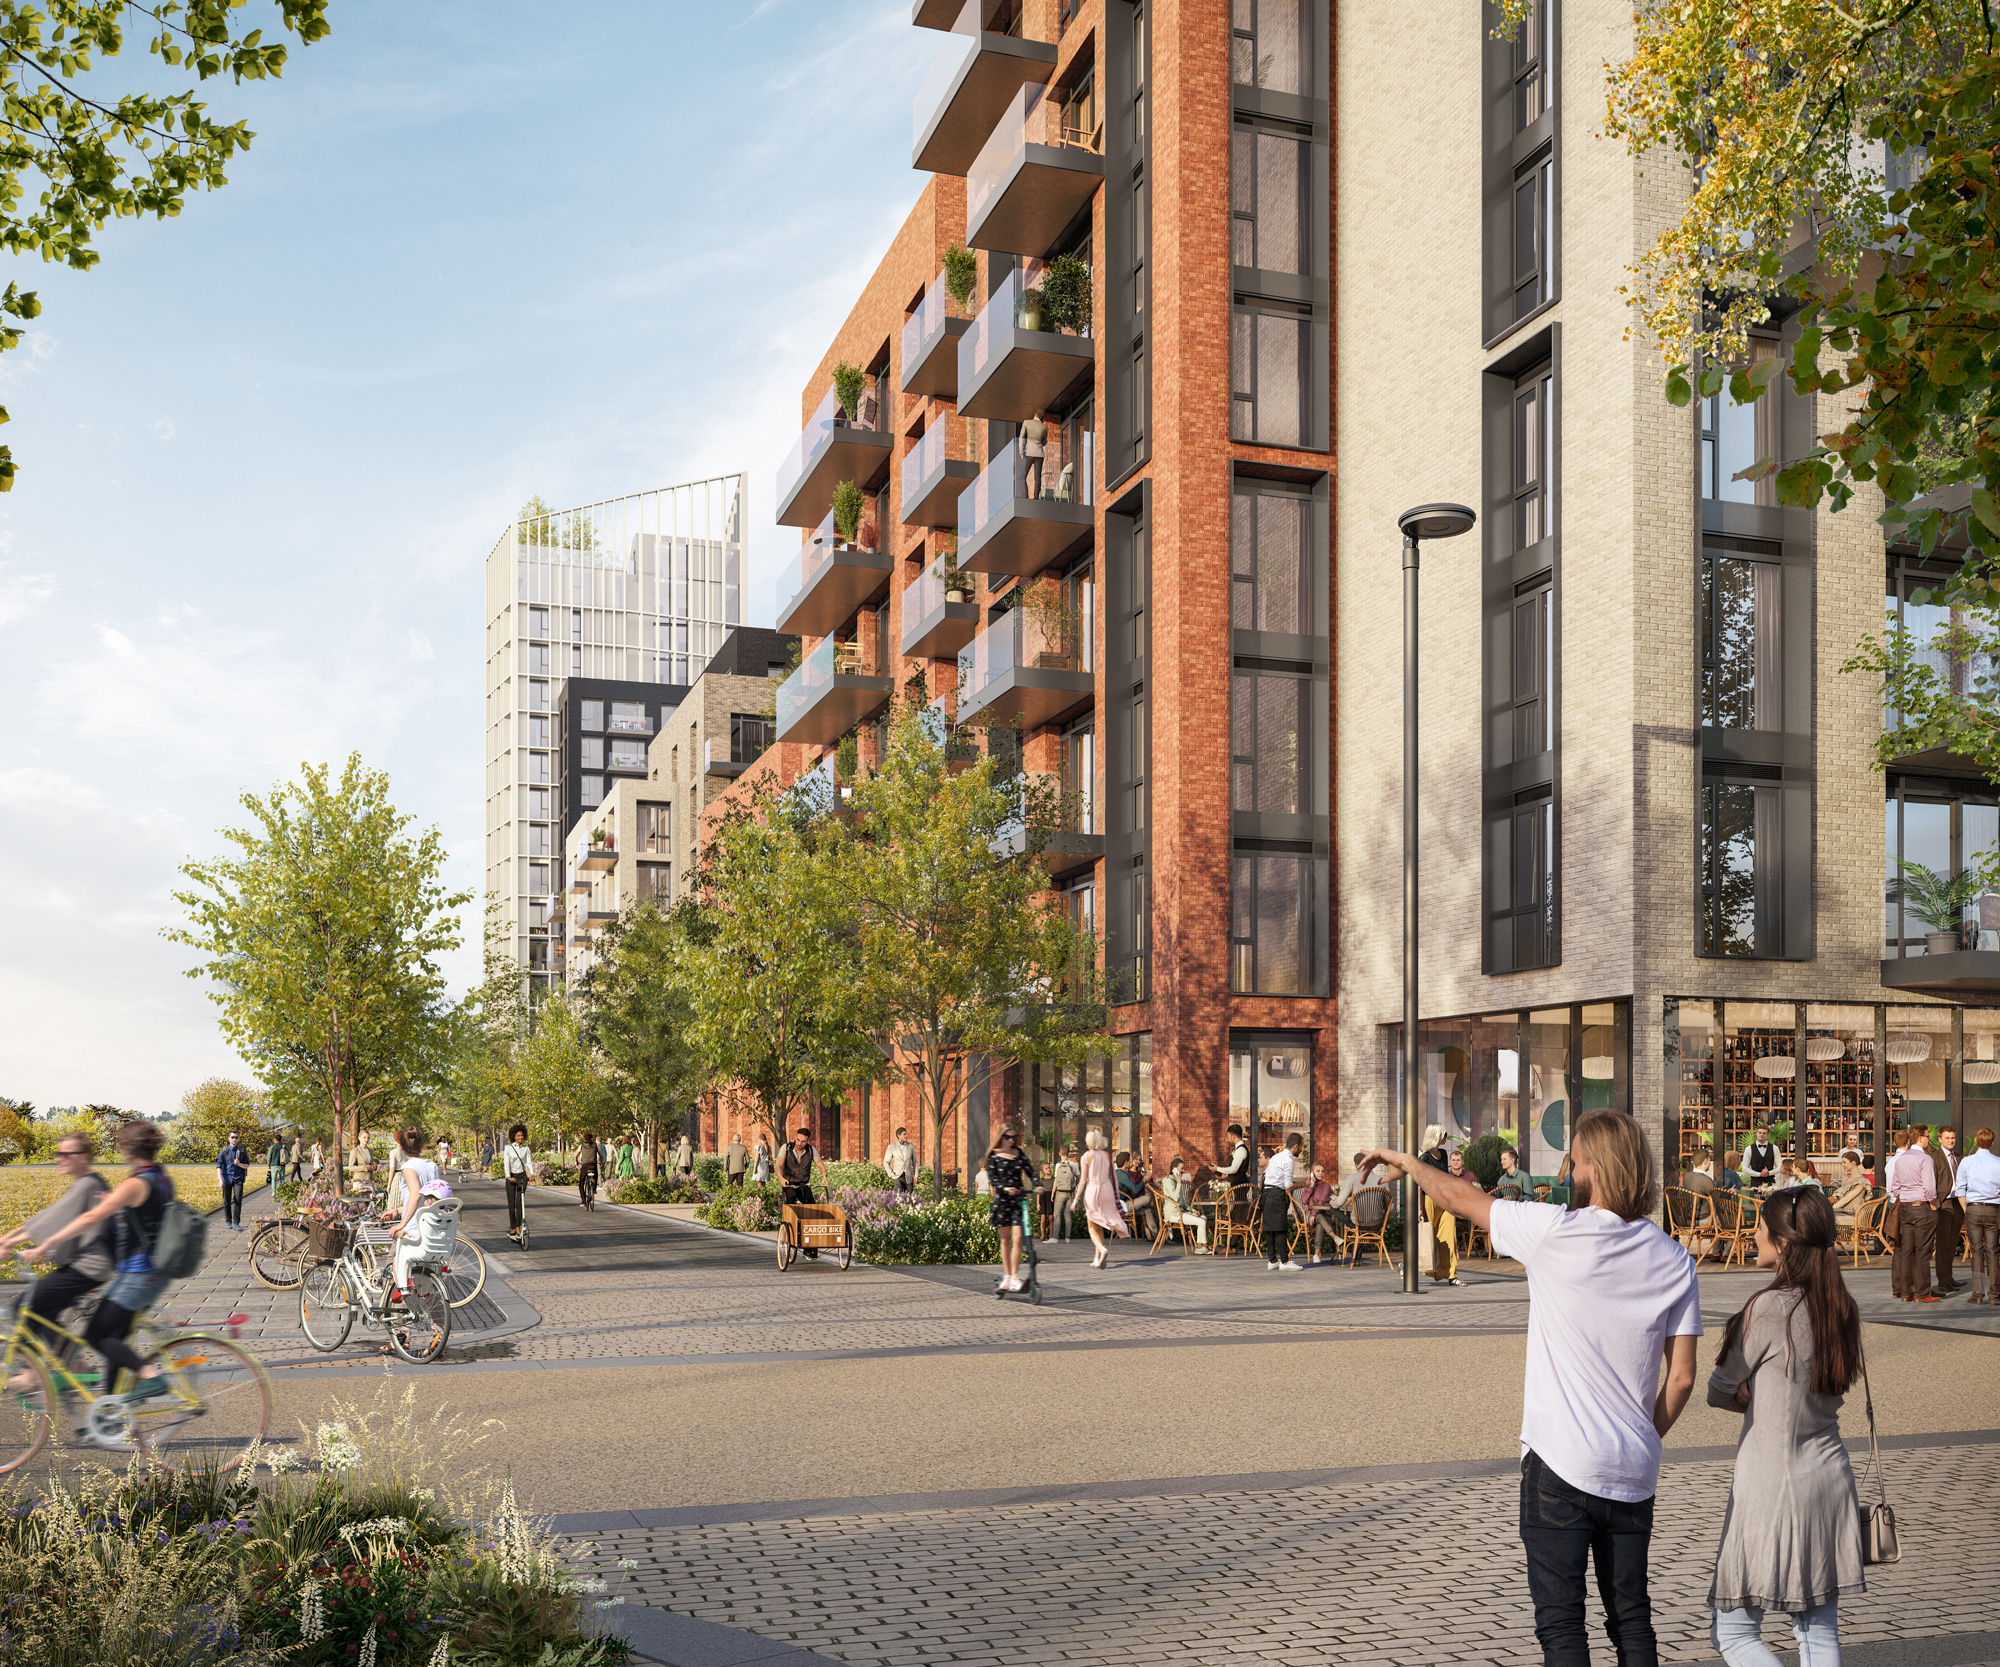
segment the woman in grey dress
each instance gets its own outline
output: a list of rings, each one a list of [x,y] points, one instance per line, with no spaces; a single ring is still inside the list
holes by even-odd
[[[1859,1316],[1839,1268],[1832,1206],[1818,1190],[1793,1188],[1775,1193],[1765,1205],[1756,1233],[1759,1267],[1776,1269],[1776,1278],[1729,1321],[1707,1395],[1710,1406],[1746,1413],[1710,1596],[1713,1645],[1730,1667],[1778,1667],[1778,1658],[1759,1637],[1765,1613],[1773,1610],[1789,1616],[1804,1667],[1839,1667],[1838,1598],[1865,1589],[1855,1483],[1838,1426],[1842,1397],[1861,1370]]]

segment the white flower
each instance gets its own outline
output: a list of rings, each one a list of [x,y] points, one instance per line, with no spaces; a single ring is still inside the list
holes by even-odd
[[[599,1601],[596,1605],[597,1609],[604,1610],[622,1605],[627,1601],[622,1595]]]
[[[639,1565],[636,1560],[628,1558],[621,1558],[617,1560],[616,1567],[622,1571],[628,1571],[636,1569]]]
[[[356,1667],[376,1667],[377,1648],[376,1625],[372,1622],[360,1646]]]
[[[427,1660],[426,1667],[449,1667],[449,1638],[440,1638],[436,1648]]]
[[[435,1497],[435,1490],[427,1486],[418,1486],[412,1490],[412,1497],[421,1502],[431,1502]]]
[[[301,1609],[300,1624],[301,1640],[308,1643],[320,1640],[325,1634],[325,1616],[324,1603],[317,1583],[309,1577],[301,1593]]]
[[[316,1432],[315,1443],[322,1468],[329,1471],[339,1471],[359,1466],[363,1457],[360,1448],[350,1435],[347,1425],[343,1422],[321,1422]]]

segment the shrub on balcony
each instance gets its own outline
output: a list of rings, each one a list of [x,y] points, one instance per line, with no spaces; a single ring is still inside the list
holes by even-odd
[[[1075,254],[1061,254],[1048,263],[1041,286],[1041,312],[1043,329],[1081,334],[1090,324],[1092,300],[1090,267]]]
[[[854,544],[858,535],[860,519],[866,503],[865,495],[852,480],[842,480],[835,488],[832,501],[832,510],[837,534],[846,543]]]
[[[971,299],[977,282],[977,258],[973,252],[955,244],[945,251],[943,258],[944,281],[947,293],[961,313],[969,313]]]
[[[858,367],[844,360],[836,364],[832,373],[835,395],[841,409],[848,422],[854,421],[866,380],[865,373]]]

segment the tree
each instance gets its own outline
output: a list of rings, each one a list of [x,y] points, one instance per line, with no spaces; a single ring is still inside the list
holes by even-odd
[[[1039,858],[1060,810],[1047,781],[1002,767],[989,751],[972,758],[934,713],[906,701],[894,720],[885,758],[853,791],[851,854],[838,873],[855,924],[853,993],[888,1074],[912,1081],[931,1132],[935,1194],[941,1197],[943,1137],[973,1092],[1006,1065],[1031,1061],[1074,1066],[1108,1046],[1093,937],[1075,927],[1052,897]]]
[[[1852,395],[1845,422],[1799,459],[1761,459],[1740,478],[1774,477],[1780,504],[1845,508],[1858,481],[1878,481],[1892,506],[1884,521],[1905,526],[1926,552],[1961,521],[1990,550],[2000,542],[2000,256],[1996,256],[1995,150],[2000,150],[2000,66],[1991,5],[1983,0],[1698,0],[1639,11],[1633,57],[1610,72],[1608,129],[1640,154],[1665,145],[1698,175],[1680,219],[1664,231],[1636,268],[1625,293],[1668,364],[1667,396],[1678,404],[1728,388],[1738,404],[1761,396],[1780,369],[1776,358],[1745,365],[1748,332],[1778,309],[1799,311],[1802,330],[1785,374],[1801,394]],[[1970,486],[1969,503],[1910,500],[1952,483]],[[1891,186],[1890,167],[1912,178]]]
[[[489,894],[486,912],[484,978],[459,1009],[446,1099],[450,1114],[474,1133],[498,1140],[512,1124],[523,1119],[525,1108],[517,1066],[518,1053],[529,1033],[531,1017],[524,985],[498,898]]]
[[[227,126],[212,120],[191,89],[155,90],[162,82],[204,82],[227,72],[239,83],[279,76],[289,56],[285,42],[234,28],[240,0],[0,0],[0,245],[9,252],[88,271],[101,258],[91,239],[113,218],[178,216],[189,191],[222,187],[227,163],[255,137],[241,120]],[[102,61],[118,58],[126,45],[124,27],[134,14],[151,28],[146,50],[161,66],[144,74],[149,89],[110,97],[92,78]],[[306,45],[327,36],[326,0],[275,0],[273,22]],[[0,317],[26,322],[42,312],[36,295],[11,282],[0,296]],[[11,490],[16,472],[9,448],[0,445],[0,491]],[[0,353],[17,346],[23,333],[17,324],[0,324]]]
[[[584,1033],[579,1003],[565,991],[552,993],[535,1008],[531,1031],[518,1050],[515,1068],[532,1140],[547,1141],[560,1151],[567,1135],[600,1134],[616,1108],[609,1082]]]
[[[705,848],[695,890],[702,900],[701,928],[688,933],[684,983],[690,1006],[689,1037],[712,1082],[771,1134],[774,1153],[797,1115],[880,1076],[876,1051],[853,1012],[854,922],[844,906],[840,869],[848,851],[844,830],[801,788],[780,794],[765,786],[749,806],[733,807],[718,824]]]
[[[183,1094],[174,1130],[176,1155],[183,1160],[212,1158],[218,1154],[232,1128],[253,1150],[272,1120],[268,1097],[249,1085],[220,1077],[210,1077]]]
[[[587,1026],[622,1091],[651,1166],[662,1126],[675,1120],[708,1087],[709,1069],[694,1041],[694,1007],[687,980],[688,948],[709,926],[704,909],[692,899],[664,909],[654,900],[640,902],[606,932],[579,991],[586,1004]]]
[[[436,956],[458,947],[458,911],[471,895],[444,891],[444,847],[435,827],[414,840],[403,833],[410,820],[393,809],[387,775],[368,769],[352,754],[336,784],[325,767],[305,765],[299,782],[277,786],[267,797],[241,796],[255,827],[223,830],[238,857],[184,864],[182,872],[200,889],[174,892],[189,922],[163,934],[206,957],[187,976],[210,979],[222,1029],[271,1089],[273,1102],[289,1116],[323,1107],[333,1132],[332,1166],[338,1183],[344,1139],[363,1119],[391,1115],[402,1099],[443,1080],[457,1034]]]
[[[0,1163],[10,1162],[24,1154],[32,1145],[31,1118],[16,1110],[16,1102],[0,1099]]]

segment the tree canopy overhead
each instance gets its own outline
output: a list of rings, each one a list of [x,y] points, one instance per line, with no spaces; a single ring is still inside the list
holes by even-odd
[[[263,27],[246,28],[246,0],[0,0],[0,248],[86,271],[100,261],[92,236],[114,218],[178,216],[188,193],[223,186],[227,164],[255,137],[243,122],[218,122],[195,96],[196,85],[226,74],[238,82],[279,77],[288,57],[284,34],[308,45],[328,35],[327,0],[271,0],[255,9],[282,37],[266,40]],[[190,83],[175,90],[122,91],[109,86],[107,63],[125,53],[128,24],[144,32],[147,52],[161,67],[143,80]],[[22,323],[41,314],[38,297],[10,282],[0,297],[0,353],[19,345]],[[0,491],[10,490],[16,473],[9,448],[0,445]]]

